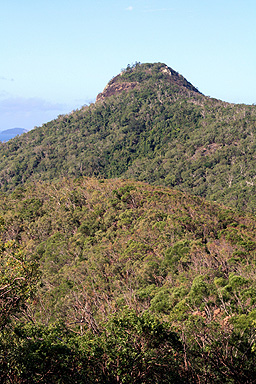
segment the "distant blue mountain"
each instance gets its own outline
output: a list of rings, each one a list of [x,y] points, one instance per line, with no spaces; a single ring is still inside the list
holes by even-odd
[[[11,128],[13,129],[8,129],[1,132],[0,133],[0,140],[1,142],[5,142],[13,138],[18,135],[20,135],[26,132],[27,132],[27,130],[22,128]]]

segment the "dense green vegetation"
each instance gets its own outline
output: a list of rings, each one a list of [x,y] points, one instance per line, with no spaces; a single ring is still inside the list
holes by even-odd
[[[0,384],[64,383],[211,384],[256,384],[256,201],[255,190],[256,150],[256,107],[230,104],[204,96],[183,77],[163,64],[142,64],[136,63],[111,80],[95,103],[50,122],[0,146]]]
[[[9,383],[119,383],[255,383],[256,323],[256,223],[255,218],[181,192],[161,187],[154,187],[140,182],[120,180],[100,180],[88,178],[70,179],[66,178],[54,183],[39,182],[20,187],[9,194],[3,193],[0,200],[1,230],[1,272],[4,277],[0,284],[2,314],[1,318],[0,359],[1,382]],[[18,298],[18,303],[12,312],[8,312],[6,302]]]
[[[121,177],[135,179],[157,185],[169,186],[207,198],[244,211],[255,213],[256,201],[255,195],[256,143],[256,106],[229,104],[203,95],[180,75],[163,64],[138,64],[131,66],[110,81],[96,103],[58,118],[22,136],[0,145],[0,184],[3,191],[12,189],[28,180],[33,181],[57,179],[61,176],[69,177],[94,176],[101,178]]]

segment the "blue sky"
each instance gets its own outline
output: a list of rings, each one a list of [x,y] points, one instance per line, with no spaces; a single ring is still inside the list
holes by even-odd
[[[183,75],[206,95],[230,102],[251,104],[256,102],[256,0],[93,0],[8,0],[1,3],[0,25],[1,60],[0,65],[0,130],[16,127],[30,129],[54,118],[63,113],[67,113],[95,100],[97,94],[102,91],[109,80],[129,64],[140,62],[163,62]]]

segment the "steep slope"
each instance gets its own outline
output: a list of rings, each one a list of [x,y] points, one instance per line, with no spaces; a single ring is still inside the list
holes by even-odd
[[[255,213],[256,201],[255,193],[256,161],[255,149],[256,117],[256,106],[230,104],[204,96],[192,85],[180,75],[164,64],[156,64],[138,64],[123,71],[109,82],[108,86],[97,98],[96,103],[58,118],[22,136],[0,145],[0,184],[2,190],[12,189],[28,180],[52,180],[61,176],[78,177],[82,175],[95,176],[102,178],[119,177],[131,178],[155,184],[170,186],[205,197],[210,200],[220,201],[227,205]]]
[[[97,96],[96,101],[104,100],[108,97],[126,91],[130,90],[136,87],[140,89],[139,85],[143,82],[148,80],[152,81],[152,79],[158,82],[162,78],[164,78],[165,82],[172,86],[178,86],[178,88],[176,87],[176,92],[187,94],[186,90],[190,90],[195,92],[200,93],[197,88],[196,88],[190,83],[181,75],[177,72],[165,65],[161,63],[153,65],[151,64],[142,64],[138,63],[133,66],[128,66],[127,69],[122,71],[121,74],[115,77],[109,82],[105,88],[102,93]]]

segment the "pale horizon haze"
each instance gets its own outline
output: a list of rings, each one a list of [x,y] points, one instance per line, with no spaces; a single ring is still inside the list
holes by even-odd
[[[95,101],[97,94],[103,90],[109,80],[129,64],[137,62],[162,62],[180,73],[205,95],[233,103],[256,104],[256,2],[252,0],[147,0],[97,0],[93,1],[81,0],[9,0],[1,3],[0,22],[1,55],[0,70],[0,131],[17,127],[29,130],[63,114]]]

